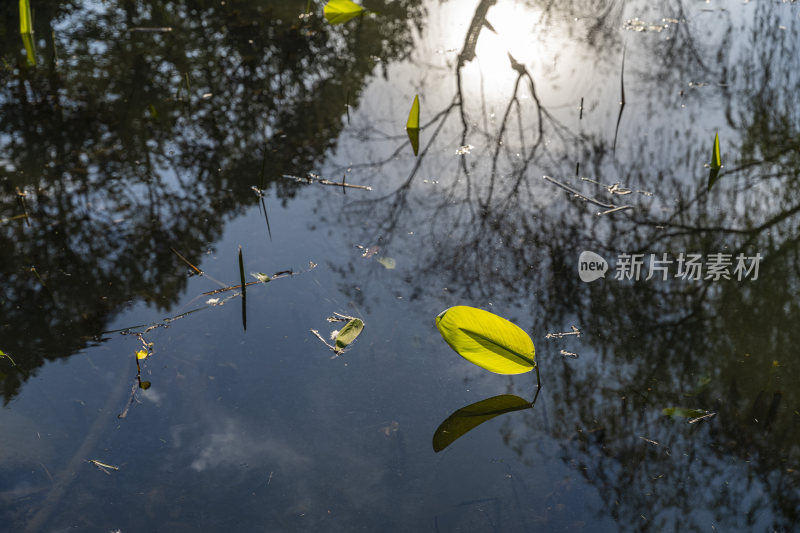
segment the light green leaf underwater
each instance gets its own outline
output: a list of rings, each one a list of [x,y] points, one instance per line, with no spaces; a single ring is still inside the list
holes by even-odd
[[[529,335],[519,327],[507,320],[487,311],[467,306],[455,306],[444,311],[436,317],[436,324],[443,338],[454,351],[472,363],[492,372],[500,374],[518,374],[530,371],[535,367],[535,348]]]

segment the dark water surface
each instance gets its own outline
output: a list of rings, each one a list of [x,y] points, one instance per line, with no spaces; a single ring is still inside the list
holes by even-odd
[[[800,526],[800,327],[800,59],[800,6],[789,1],[709,2],[364,1],[370,12],[338,26],[326,22],[320,2],[280,1],[61,2],[33,0],[35,58],[25,50],[15,1],[0,9],[0,351],[0,531],[788,531]],[[518,324],[533,338],[543,386],[532,408],[501,413],[434,452],[433,433],[454,411],[502,394],[533,401],[536,377],[491,375],[454,354],[435,329],[434,316],[454,304],[485,308]],[[335,313],[358,317],[367,325],[359,338],[338,358],[318,339],[343,326],[326,320]],[[420,154],[415,157],[404,128],[416,94],[421,102]],[[280,274],[268,283],[211,295],[205,292],[240,283],[239,247],[248,281],[253,273]],[[309,174],[371,190],[294,181]],[[709,169],[718,132],[722,170]]]

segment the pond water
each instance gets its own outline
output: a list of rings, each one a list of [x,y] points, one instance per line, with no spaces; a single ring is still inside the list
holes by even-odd
[[[322,2],[254,0],[102,2],[31,0],[34,34],[23,40],[16,1],[0,8],[3,63],[0,78],[0,393],[0,528],[4,531],[788,531],[800,525],[800,328],[800,119],[798,115],[800,7],[792,2],[419,0],[365,1],[366,12],[337,25],[325,20]],[[542,385],[537,395],[535,374],[494,375],[457,356],[442,339],[433,319],[456,304],[482,308],[515,322],[533,338]],[[338,356],[328,346],[336,314],[363,319],[365,328]],[[416,95],[421,105],[417,155],[405,128]]]

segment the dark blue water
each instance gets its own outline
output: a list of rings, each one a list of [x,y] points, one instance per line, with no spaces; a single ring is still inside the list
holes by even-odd
[[[142,3],[33,2],[35,62],[20,37],[17,5],[3,8],[0,181],[0,348],[0,514],[3,531],[790,531],[800,519],[797,358],[799,180],[797,94],[798,8],[792,3],[665,3],[414,2],[364,3],[370,11],[339,26],[324,21],[321,4],[247,1]],[[485,308],[518,324],[533,338],[543,386],[537,397],[534,374],[500,377],[472,365],[451,351],[435,327],[434,316],[454,304]],[[489,419],[434,452],[433,433],[457,410],[505,393],[536,404]],[[327,321],[335,313],[362,318],[366,328],[346,352],[336,357],[310,330],[327,339],[345,323]],[[421,101],[419,156],[410,147],[404,126],[415,94]],[[579,257],[589,251],[606,277],[582,281]],[[261,272],[276,279],[214,294],[204,293],[240,284],[239,248],[248,282]],[[714,137],[719,133],[722,169],[711,178]],[[296,182],[309,174],[363,188]],[[137,368],[136,351],[150,352]]]

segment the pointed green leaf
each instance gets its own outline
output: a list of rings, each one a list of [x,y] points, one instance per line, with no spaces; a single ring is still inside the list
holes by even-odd
[[[354,341],[363,330],[364,324],[362,320],[355,318],[349,321],[338,333],[336,336],[335,347],[338,352],[342,351],[350,344]]]
[[[332,24],[342,24],[359,15],[365,10],[360,6],[349,0],[330,0],[324,7],[324,15],[327,21]]]
[[[436,324],[442,336],[451,348],[464,358],[477,365],[492,372],[500,374],[517,374],[531,371],[535,366],[535,351],[533,343],[529,335],[519,327],[507,320],[487,311],[466,306],[455,306],[444,311],[436,317]]]
[[[19,0],[20,33],[24,35],[25,34],[29,34],[33,32],[31,12],[29,2],[29,0]]]
[[[406,126],[406,129],[419,129],[420,107],[419,100],[419,96],[415,94],[415,97],[411,107]]]
[[[440,424],[433,436],[433,449],[437,453],[465,434],[479,425],[499,415],[524,409],[530,408],[533,404],[515,395],[500,395],[471,404],[456,411]]]
[[[419,147],[419,119],[420,113],[419,96],[415,94],[415,98],[412,104],[406,126],[407,133],[415,155],[418,155]]]
[[[711,163],[710,165],[712,169],[717,169],[721,168],[721,160],[720,153],[719,136],[717,132],[715,135],[714,145],[712,155]]]

